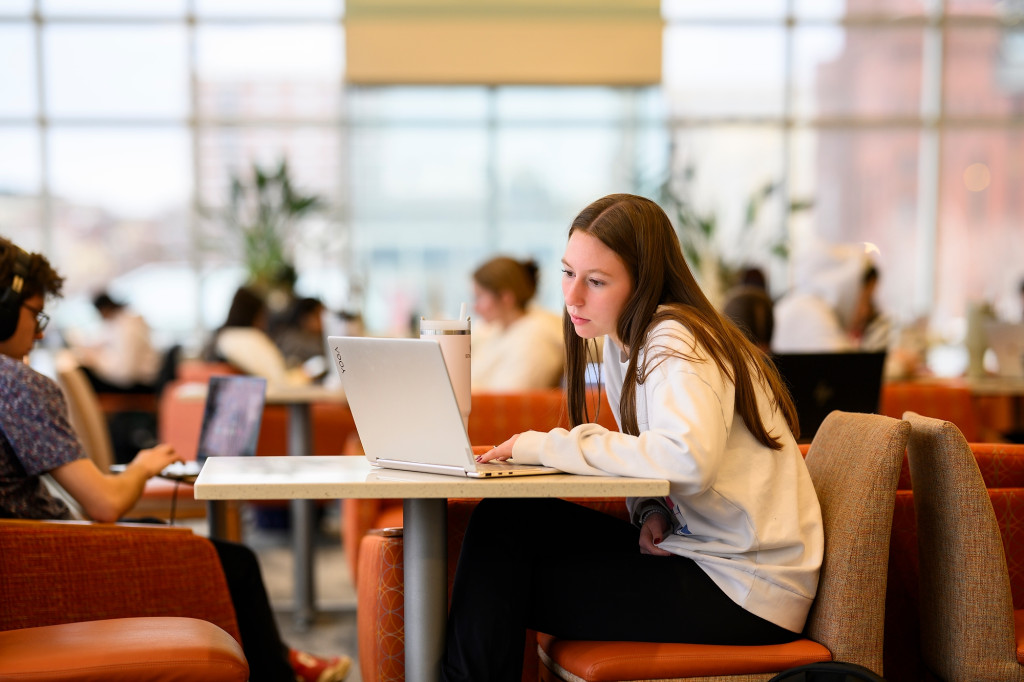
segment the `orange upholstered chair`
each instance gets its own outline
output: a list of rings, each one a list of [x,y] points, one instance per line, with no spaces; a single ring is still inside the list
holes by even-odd
[[[908,448],[916,516],[920,578],[921,652],[927,669],[944,680],[1024,680],[1024,611],[1015,611],[1002,533],[991,496],[967,440],[953,423],[909,413],[903,415],[912,427]]]
[[[836,660],[860,664],[880,674],[882,670],[884,602],[888,548],[896,487],[909,429],[908,423],[878,415],[833,412],[827,417],[813,439],[805,459],[821,504],[825,535],[825,554],[816,598],[805,629],[805,638],[787,645],[752,647],[559,640],[545,635],[540,636],[541,680],[608,682],[619,680],[768,680],[779,671],[814,661]],[[698,619],[700,614],[685,614]]]
[[[883,384],[880,405],[880,413],[900,420],[905,412],[911,411],[918,414],[949,421],[955,423],[970,443],[982,439],[970,389],[965,386],[946,383],[928,382],[887,382]]]
[[[26,680],[247,680],[249,671],[241,648],[234,610],[216,551],[207,540],[181,528],[43,521],[0,520],[0,678]],[[197,585],[196,576],[202,576],[202,586]]]

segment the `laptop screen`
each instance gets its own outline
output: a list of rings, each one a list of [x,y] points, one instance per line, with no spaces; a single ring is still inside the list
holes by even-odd
[[[876,352],[808,353],[798,354],[776,354],[771,357],[791,393],[798,415],[801,433],[800,442],[809,442],[826,416],[834,410],[850,412],[877,413],[879,408],[886,351]]]
[[[196,461],[203,463],[208,456],[255,456],[265,401],[266,380],[259,377],[232,375],[210,377],[209,382]]]

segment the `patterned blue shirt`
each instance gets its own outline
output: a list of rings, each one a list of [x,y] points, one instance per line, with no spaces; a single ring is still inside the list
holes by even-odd
[[[67,405],[59,386],[24,363],[0,354],[0,518],[67,519],[72,517],[66,505],[48,492],[40,476],[63,465],[87,457],[68,419]]]

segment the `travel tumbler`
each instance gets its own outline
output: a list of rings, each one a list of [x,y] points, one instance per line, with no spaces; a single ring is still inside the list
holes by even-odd
[[[470,319],[466,312],[466,305],[463,303],[458,320],[429,320],[420,318],[420,338],[439,342],[464,424],[468,432],[468,421],[471,410],[471,326]]]

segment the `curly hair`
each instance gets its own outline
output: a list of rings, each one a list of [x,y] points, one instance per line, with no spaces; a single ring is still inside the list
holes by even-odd
[[[20,295],[22,300],[38,295],[53,297],[61,297],[64,278],[57,273],[46,257],[41,254],[27,252],[6,238],[0,236],[0,289],[6,289],[12,285],[14,278],[14,270],[16,262],[23,253],[27,258],[27,273],[24,278],[24,284]]]

